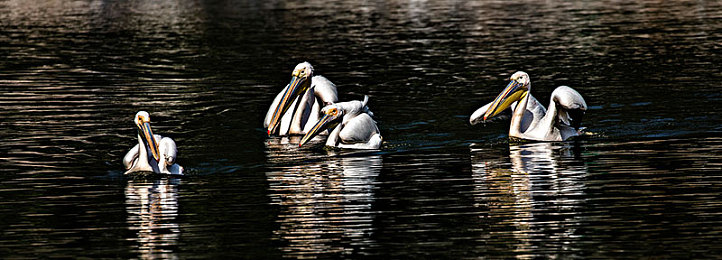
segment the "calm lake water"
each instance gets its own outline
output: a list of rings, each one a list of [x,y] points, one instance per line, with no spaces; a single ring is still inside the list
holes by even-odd
[[[722,1],[520,1],[228,1],[224,0],[126,1],[36,1],[0,0],[0,243],[0,258],[373,258],[714,258],[722,254],[722,118],[718,111],[722,96]],[[261,122],[271,101],[289,80],[292,68],[302,60],[313,63],[317,75],[324,75],[338,85],[341,100],[355,100],[367,95],[385,141],[381,151],[335,151],[322,149],[320,141],[298,150],[296,138],[267,138]],[[567,84],[582,93],[590,107],[583,123],[592,134],[575,142],[512,144],[507,141],[508,122],[498,121],[470,127],[467,116],[493,99],[507,84],[506,78],[519,69],[530,73],[534,94],[545,106],[554,87]],[[179,163],[189,171],[183,178],[124,177],[121,157],[136,143],[133,116],[141,109],[151,113],[155,133],[174,138],[179,147]]]

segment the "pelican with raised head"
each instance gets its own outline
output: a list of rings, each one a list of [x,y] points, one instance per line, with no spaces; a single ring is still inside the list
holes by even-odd
[[[137,136],[138,142],[123,158],[123,163],[126,169],[125,174],[136,172],[152,172],[160,174],[179,175],[183,175],[184,168],[175,163],[177,152],[177,148],[175,142],[170,138],[153,134],[150,124],[150,117],[148,113],[144,111],[140,111],[135,115],[134,122],[137,127],[138,132]]]
[[[333,129],[329,135],[326,142],[326,146],[353,149],[379,149],[382,142],[382,137],[376,123],[372,118],[373,114],[367,106],[368,100],[368,96],[364,96],[364,101],[351,101],[338,103],[324,107],[322,110],[323,117],[304,135],[299,144],[299,148],[320,133],[327,129]]]
[[[496,116],[508,108],[512,110],[511,124],[509,131],[509,137],[535,141],[564,141],[571,137],[580,135],[584,129],[580,127],[582,118],[587,109],[586,102],[578,92],[567,86],[557,87],[552,93],[548,111],[531,94],[531,82],[528,74],[519,70],[510,77],[510,82],[504,90],[490,103],[476,110],[470,117],[470,123],[474,125]],[[520,107],[525,109],[517,109]]]
[[[304,135],[317,122],[320,117],[320,109],[325,106],[338,102],[338,97],[336,87],[332,82],[322,76],[313,76],[314,70],[310,63],[304,62],[299,64],[293,69],[291,82],[276,96],[267,113],[264,122],[264,126],[267,130],[269,136],[275,134],[279,136],[296,135]]]

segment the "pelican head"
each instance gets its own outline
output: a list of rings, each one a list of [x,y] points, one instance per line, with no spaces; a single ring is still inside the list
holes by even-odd
[[[144,111],[139,111],[135,116],[134,121],[138,129],[138,133],[141,138],[149,149],[153,157],[156,161],[160,160],[159,150],[159,146],[154,137],[150,124],[150,117],[148,113]]]
[[[343,109],[336,104],[327,106],[322,109],[323,117],[312,127],[310,131],[304,135],[299,144],[299,147],[305,144],[311,139],[320,133],[327,129],[333,128],[337,126],[343,119],[345,112]]]
[[[281,118],[291,106],[295,98],[303,94],[311,85],[311,79],[313,76],[313,68],[310,63],[306,62],[297,64],[292,73],[292,78],[272,116],[267,130],[269,135],[280,125]]]
[[[527,95],[531,85],[529,75],[521,70],[511,75],[509,84],[506,87],[495,99],[484,115],[483,119],[486,120],[500,113],[513,104],[513,103],[522,99]]]

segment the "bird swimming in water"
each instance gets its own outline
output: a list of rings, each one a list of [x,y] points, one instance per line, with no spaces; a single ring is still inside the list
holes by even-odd
[[[364,96],[364,101],[353,101],[337,103],[324,107],[322,110],[323,117],[304,135],[299,144],[299,148],[321,132],[327,129],[333,129],[329,135],[326,142],[326,146],[342,148],[357,149],[379,149],[382,142],[382,137],[376,123],[372,118],[373,114],[367,106],[368,100],[368,96]]]
[[[127,171],[124,174],[136,172],[152,172],[160,174],[179,175],[183,175],[184,168],[175,163],[177,152],[177,148],[175,142],[170,138],[153,134],[150,124],[150,118],[148,113],[144,111],[140,111],[135,115],[134,122],[137,126],[138,134],[137,136],[138,142],[123,158],[123,163]]]
[[[293,69],[291,82],[276,96],[267,113],[264,122],[264,126],[267,130],[268,136],[275,134],[279,136],[296,135],[305,135],[320,117],[320,109],[325,106],[338,102],[338,96],[336,87],[333,83],[323,76],[313,76],[314,70],[310,63],[304,62],[299,64]]]
[[[512,109],[511,125],[509,131],[509,137],[535,141],[564,141],[571,137],[580,135],[583,131],[580,127],[581,121],[587,109],[587,104],[581,95],[573,89],[567,86],[557,87],[552,93],[548,111],[531,94],[531,81],[527,73],[519,71],[510,76],[510,82],[504,90],[490,103],[476,110],[470,117],[470,123],[474,125],[496,116],[508,108]],[[520,107],[525,109],[517,109]]]

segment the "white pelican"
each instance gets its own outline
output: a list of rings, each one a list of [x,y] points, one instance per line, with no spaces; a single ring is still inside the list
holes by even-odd
[[[306,143],[321,132],[327,129],[333,129],[327,138],[326,146],[342,148],[357,149],[379,149],[383,140],[376,123],[372,118],[373,114],[366,105],[368,102],[368,96],[364,96],[364,101],[356,101],[342,102],[327,106],[322,109],[323,117],[306,134],[301,140],[299,147]]]
[[[135,116],[134,121],[138,129],[138,144],[133,147],[123,158],[123,163],[126,169],[125,174],[142,171],[173,175],[183,175],[183,167],[175,163],[177,152],[177,148],[175,142],[170,138],[153,134],[150,125],[150,118],[148,113],[144,111],[139,111]]]
[[[298,64],[293,71],[291,81],[275,98],[266,115],[264,122],[264,126],[267,130],[268,135],[276,134],[280,136],[295,135],[303,135],[317,122],[320,116],[320,109],[325,106],[332,104],[338,101],[336,86],[323,76],[313,76],[313,68],[309,62],[304,62]]]
[[[587,106],[582,96],[572,88],[565,86],[557,87],[552,93],[548,111],[530,94],[531,84],[528,74],[519,70],[510,77],[510,82],[504,90],[498,95],[494,101],[476,110],[470,117],[470,123],[473,125],[495,116],[511,106],[512,112],[511,125],[509,131],[509,137],[537,141],[564,141],[571,137],[581,135],[580,123],[585,113]],[[518,109],[518,103],[525,109]]]

